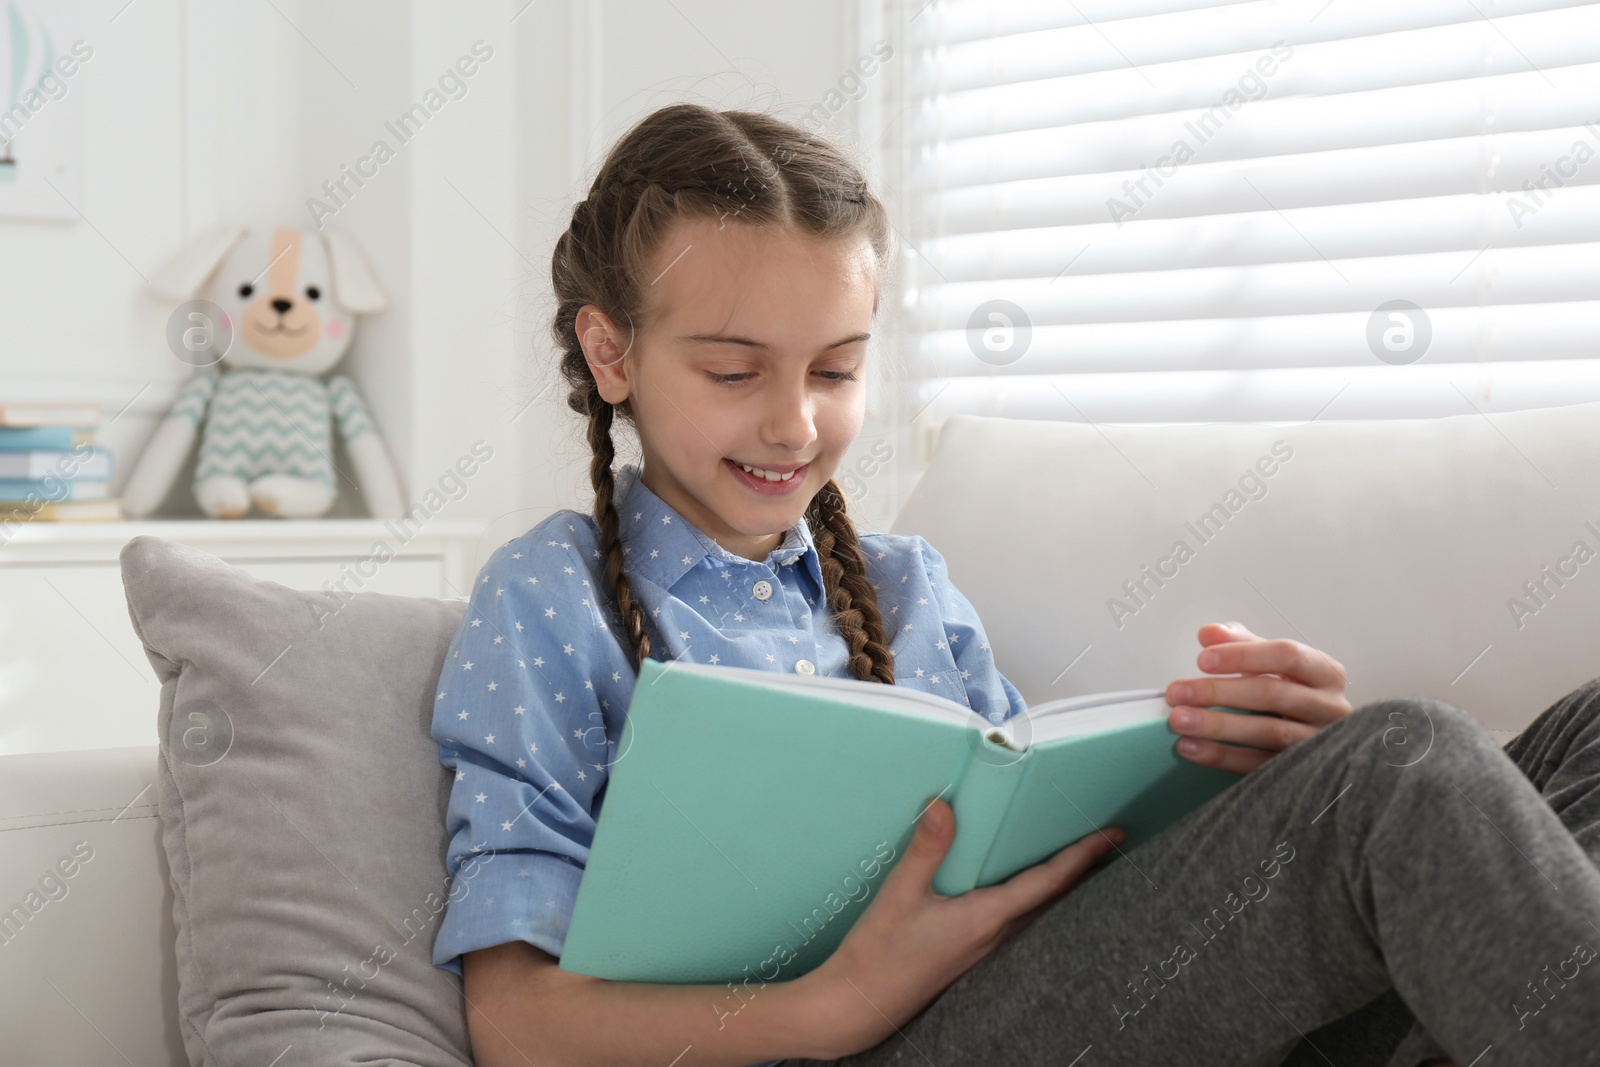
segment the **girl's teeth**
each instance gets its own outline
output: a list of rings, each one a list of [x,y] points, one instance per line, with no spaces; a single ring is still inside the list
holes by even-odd
[[[795,472],[791,472],[784,474],[779,474],[775,472],[740,464],[741,468],[754,476],[764,478],[769,481],[786,481],[791,479]]]

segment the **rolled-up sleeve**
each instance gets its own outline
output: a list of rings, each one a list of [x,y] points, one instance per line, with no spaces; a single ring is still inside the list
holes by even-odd
[[[926,575],[940,609],[945,635],[973,710],[991,721],[1004,721],[1026,710],[1026,701],[1014,685],[998,669],[986,634],[976,609],[950,580],[944,558],[926,539],[918,535],[917,540]]]
[[[431,962],[460,976],[461,953],[521,939],[559,958],[595,827],[594,802],[609,772],[608,737],[588,668],[597,631],[576,605],[580,570],[570,567],[573,546],[522,539],[503,545],[479,573],[466,613],[447,653],[437,689],[431,733],[440,746],[440,761],[454,773],[447,811],[449,894]]]

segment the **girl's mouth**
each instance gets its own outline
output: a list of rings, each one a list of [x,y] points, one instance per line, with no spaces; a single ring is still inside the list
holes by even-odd
[[[809,470],[809,463],[798,468],[785,478],[775,480],[769,479],[763,475],[748,472],[739,464],[725,457],[723,461],[732,472],[736,481],[754,492],[770,496],[783,496],[796,491],[804,480]]]

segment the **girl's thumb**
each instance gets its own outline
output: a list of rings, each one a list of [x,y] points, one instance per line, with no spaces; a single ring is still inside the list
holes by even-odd
[[[952,814],[948,804],[936,798],[925,809],[919,821],[910,849],[927,858],[942,856],[948,849],[950,842],[944,840],[952,820]]]
[[[953,841],[950,828],[953,824],[953,814],[947,803],[935,797],[917,819],[914,832],[903,857],[890,872],[885,888],[886,893],[891,882],[897,887],[891,892],[920,893],[928,890]]]

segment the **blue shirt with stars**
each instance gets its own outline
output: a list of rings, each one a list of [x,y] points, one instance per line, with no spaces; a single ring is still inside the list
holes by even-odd
[[[597,524],[590,515],[562,509],[496,550],[480,572],[441,671],[431,729],[453,781],[447,812],[447,866],[452,882],[431,958],[435,965],[461,975],[461,953],[521,939],[559,958],[636,676],[605,578]],[[616,496],[626,572],[646,617],[652,658],[848,677],[848,647],[826,610],[820,561],[806,519],[801,517],[763,561],[748,560],[719,546],[643,484],[637,463],[617,471]],[[1026,701],[997,668],[976,610],[948,579],[944,560],[922,536],[864,532],[858,535],[895,661],[896,684],[943,696],[998,722],[1024,711]]]

